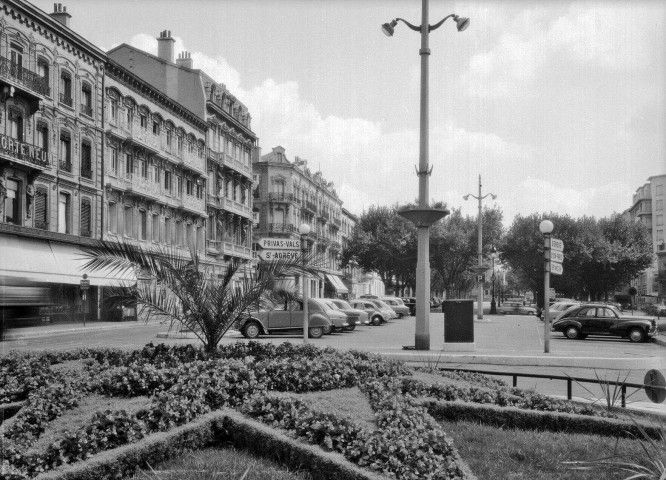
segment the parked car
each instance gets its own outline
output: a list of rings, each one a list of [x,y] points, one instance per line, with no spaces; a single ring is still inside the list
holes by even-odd
[[[549,312],[548,316],[551,321],[557,319],[563,312],[572,307],[580,305],[580,302],[573,300],[562,301],[556,302],[549,306]],[[540,313],[540,319],[545,322],[545,312],[543,309]]]
[[[657,335],[657,325],[656,318],[647,316],[626,316],[615,307],[610,305],[584,304],[579,306],[568,309],[553,322],[551,330],[562,332],[568,339],[583,339],[589,335],[608,335],[626,338],[633,342],[641,342]]]
[[[348,329],[352,330],[358,325],[366,325],[370,324],[370,320],[366,311],[354,308],[346,301],[341,299],[331,299],[332,302],[342,311],[347,314],[350,321],[354,316],[355,320],[352,324],[351,320]]]
[[[402,297],[402,300],[405,306],[409,307],[409,314],[412,316],[416,315],[415,314],[416,305],[416,301],[415,297]]]
[[[356,317],[352,318],[348,314],[344,312],[334,303],[328,298],[322,298],[318,300],[320,300],[326,304],[330,308],[341,312],[345,314],[346,319],[342,319],[335,317],[333,319],[333,325],[328,328],[324,328],[324,334],[330,334],[335,332],[350,331],[354,329],[349,327],[353,325],[355,329]]]
[[[489,314],[491,309],[491,302],[484,301],[482,302],[483,314]],[[473,309],[475,315],[477,313],[478,303],[479,302],[475,301],[473,303]]]
[[[359,298],[368,299],[376,299],[380,298],[376,295],[368,294],[362,294],[364,295],[360,295]]]
[[[381,300],[394,310],[399,318],[410,315],[410,309],[403,302],[401,298],[395,297],[382,297]]]
[[[523,302],[512,302],[506,301],[499,306],[496,307],[496,309],[498,314],[523,315],[536,315],[537,311],[536,308],[529,306],[523,304]]]
[[[387,312],[381,309],[378,305],[371,301],[373,299],[355,299],[350,302],[350,304],[353,308],[363,310],[367,313],[370,320],[370,324],[375,326],[380,325],[389,321],[391,317]]]
[[[272,310],[250,311],[248,315],[242,318],[237,322],[236,327],[247,338],[256,338],[260,335],[266,335],[278,333],[303,332],[303,303],[298,300],[275,306]],[[331,308],[324,299],[312,298],[308,300],[309,315],[308,336],[312,338],[319,338],[323,335],[326,328],[342,328],[347,325],[347,315],[341,311]]]
[[[379,309],[385,313],[387,320],[398,318],[398,314],[387,304],[381,300],[377,299],[363,299],[371,302],[376,304]]]

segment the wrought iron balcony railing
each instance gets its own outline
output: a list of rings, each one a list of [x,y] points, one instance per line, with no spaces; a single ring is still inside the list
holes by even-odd
[[[0,75],[7,77],[33,91],[44,96],[50,96],[50,89],[48,85],[48,79],[26,68],[11,62],[8,58],[0,56]]]
[[[62,160],[59,163],[59,169],[65,171],[70,172],[71,174],[72,168],[72,163],[68,161]]]
[[[73,105],[73,98],[64,94],[61,93],[59,97],[59,102],[70,107],[74,106]]]
[[[81,113],[89,117],[92,117],[93,115],[93,110],[91,106],[85,105],[81,105]]]

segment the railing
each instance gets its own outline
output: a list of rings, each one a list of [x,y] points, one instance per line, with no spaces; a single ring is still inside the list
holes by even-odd
[[[540,378],[554,380],[562,380],[566,381],[567,389],[567,399],[572,400],[572,390],[573,382],[580,383],[590,383],[599,385],[601,383],[611,385],[615,387],[620,387],[621,395],[621,406],[626,409],[626,394],[627,388],[645,389],[646,387],[656,390],[666,390],[666,387],[622,382],[611,381],[607,380],[591,379],[576,377],[542,374],[533,374],[510,372],[502,372],[482,370],[453,368],[454,367],[437,367],[441,370],[467,372],[493,376],[509,376],[513,377],[513,387],[517,387],[517,381],[518,377],[535,378]]]
[[[333,218],[333,223],[339,228],[341,225],[341,220],[337,218]]]
[[[87,237],[91,237],[91,230],[89,229],[82,229],[80,232],[80,236]]]
[[[71,173],[72,169],[72,163],[67,161],[61,160],[59,163],[59,169],[63,171],[66,171]]]
[[[270,192],[269,191],[268,196],[269,201],[291,202],[294,198],[294,195],[290,193],[278,192]]]
[[[92,106],[85,105],[81,105],[80,107],[81,113],[82,113],[87,116],[92,118],[93,114],[93,110]]]
[[[91,169],[81,168],[81,176],[88,179],[92,179],[92,171]]]
[[[308,200],[304,201],[302,205],[306,208],[315,213],[317,209],[316,208],[316,204],[310,201],[306,201]]]
[[[296,229],[294,225],[282,223],[271,223],[267,226],[269,226],[269,230],[270,232],[274,232],[291,233],[296,231]]]
[[[73,99],[71,96],[67,96],[66,94],[61,93],[59,96],[59,102],[70,107],[74,106],[73,105]]]
[[[50,89],[48,83],[48,78],[43,77],[36,73],[28,69],[13,63],[8,59],[4,57],[0,57],[0,75],[8,77],[35,92],[41,95],[50,96]]]

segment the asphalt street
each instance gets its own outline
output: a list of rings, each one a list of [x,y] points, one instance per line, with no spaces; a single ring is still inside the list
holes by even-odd
[[[336,333],[307,341],[315,345],[372,352],[414,363],[451,368],[472,369],[508,373],[566,376],[613,381],[621,380],[642,385],[647,370],[656,369],[666,375],[666,347],[653,343],[634,344],[624,339],[589,337],[585,340],[568,340],[561,334],[550,334],[550,353],[544,353],[544,327],[540,320],[532,316],[485,316],[490,322],[474,322],[474,344],[468,346],[462,351],[451,351],[444,337],[444,315],[434,311],[430,315],[430,351],[416,351],[402,348],[414,345],[415,317],[397,319],[381,326],[361,326],[352,332]],[[49,325],[11,330],[0,344],[0,352],[36,350],[60,350],[81,347],[115,347],[133,349],[142,347],[149,342],[173,345],[200,342],[191,333],[183,334],[169,330],[167,325],[126,322],[98,324]],[[566,396],[566,381],[518,377],[518,387],[533,388],[542,393],[555,396]],[[666,404],[651,404],[644,391],[634,392],[629,388],[629,406],[666,415]],[[600,388],[593,384],[580,385],[573,382],[573,397],[581,400],[604,398]],[[256,341],[280,343],[285,341],[303,343],[303,335],[281,335],[266,337],[262,336]],[[221,344],[247,340],[237,331],[228,331]],[[508,383],[512,384],[512,376],[497,375]]]

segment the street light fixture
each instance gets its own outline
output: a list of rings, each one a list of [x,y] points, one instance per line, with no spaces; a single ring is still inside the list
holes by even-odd
[[[382,32],[389,37],[393,36],[394,29],[398,21],[402,22],[414,31],[419,31],[421,35],[421,47],[419,51],[421,58],[420,126],[419,165],[417,172],[419,180],[419,194],[417,207],[400,209],[399,214],[416,225],[418,234],[416,282],[415,350],[430,350],[429,317],[430,268],[429,261],[429,230],[430,226],[448,214],[449,210],[442,208],[432,208],[428,206],[429,191],[428,180],[432,170],[428,163],[429,154],[428,149],[429,122],[428,103],[429,90],[428,73],[428,59],[430,54],[429,43],[429,32],[438,28],[449,18],[453,18],[456,23],[458,31],[464,31],[469,26],[469,19],[452,14],[445,17],[435,25],[429,25],[428,18],[428,0],[422,0],[422,22],[420,26],[415,26],[403,19],[397,18],[388,23],[383,24],[381,28]]]
[[[470,196],[478,200],[478,245],[477,249],[478,257],[478,266],[473,270],[477,275],[477,320],[483,320],[483,281],[479,281],[479,276],[488,268],[484,268],[483,262],[482,243],[482,200],[489,196],[494,200],[497,195],[490,193],[482,196],[482,190],[481,177],[479,174],[478,196],[476,196],[469,194],[463,196],[464,200],[468,200]]]
[[[549,354],[550,348],[549,344],[550,342],[550,329],[549,306],[550,277],[550,273],[546,267],[548,262],[547,259],[544,263],[544,352]],[[549,220],[544,220],[540,223],[539,228],[540,232],[544,235],[544,248],[550,248],[550,236],[554,228],[553,223]]]
[[[308,343],[309,317],[309,308],[308,304],[309,300],[309,281],[306,279],[305,270],[302,275],[302,281],[303,313],[303,342]],[[310,225],[304,223],[299,226],[299,232],[301,236],[301,245],[302,261],[303,267],[307,267],[307,237],[311,230]]]

